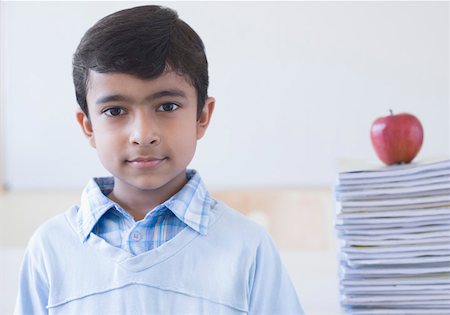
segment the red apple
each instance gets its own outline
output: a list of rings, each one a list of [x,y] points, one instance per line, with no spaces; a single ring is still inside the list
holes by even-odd
[[[370,133],[372,144],[378,156],[384,163],[388,165],[404,163],[408,163],[412,161],[419,151],[423,142],[423,129],[419,120],[413,115],[408,113],[394,114],[390,111],[390,115],[376,119],[372,125]]]

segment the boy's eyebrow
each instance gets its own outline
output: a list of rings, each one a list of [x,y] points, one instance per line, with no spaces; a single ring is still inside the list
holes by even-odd
[[[156,99],[169,96],[170,97],[181,97],[186,98],[186,94],[184,91],[176,89],[173,89],[169,90],[165,90],[159,91],[147,96],[144,101],[150,102],[155,100]],[[98,105],[109,102],[116,102],[120,101],[125,102],[131,101],[133,100],[129,97],[124,95],[119,94],[116,94],[112,95],[107,95],[100,98],[96,101],[97,106]]]

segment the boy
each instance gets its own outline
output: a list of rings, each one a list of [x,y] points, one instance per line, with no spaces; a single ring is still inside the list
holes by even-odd
[[[209,124],[214,107],[214,99],[207,96],[208,79],[207,64],[203,43],[196,33],[171,10],[157,6],[143,6],[117,12],[99,20],[82,38],[73,58],[73,75],[77,100],[81,108],[77,119],[91,146],[97,150],[100,160],[113,177],[91,179],[83,192],[80,206],[74,206],[67,212],[52,219],[38,229],[30,241],[22,265],[16,314],[259,314],[303,314],[295,291],[281,262],[275,245],[264,230],[224,204],[212,199],[196,171],[186,169],[195,152],[197,140],[203,136]]]

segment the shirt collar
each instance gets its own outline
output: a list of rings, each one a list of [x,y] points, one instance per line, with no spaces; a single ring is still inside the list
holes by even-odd
[[[188,181],[182,189],[162,204],[154,208],[156,210],[165,207],[174,213],[177,218],[202,235],[206,235],[209,221],[209,211],[212,204],[212,199],[197,171],[188,169],[187,174]],[[120,206],[107,197],[114,187],[114,177],[97,177],[90,180],[82,193],[80,206],[77,216],[77,221],[81,238],[85,241],[94,227],[103,215],[113,207],[120,208]]]

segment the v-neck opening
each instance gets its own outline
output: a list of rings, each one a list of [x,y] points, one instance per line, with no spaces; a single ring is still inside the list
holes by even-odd
[[[113,261],[123,268],[131,271],[138,272],[144,270],[162,262],[171,257],[181,250],[197,237],[202,235],[188,226],[187,226],[170,240],[157,247],[139,254],[135,255],[119,247],[117,247],[109,243],[97,235],[91,232],[86,242],[90,246],[99,251]]]

